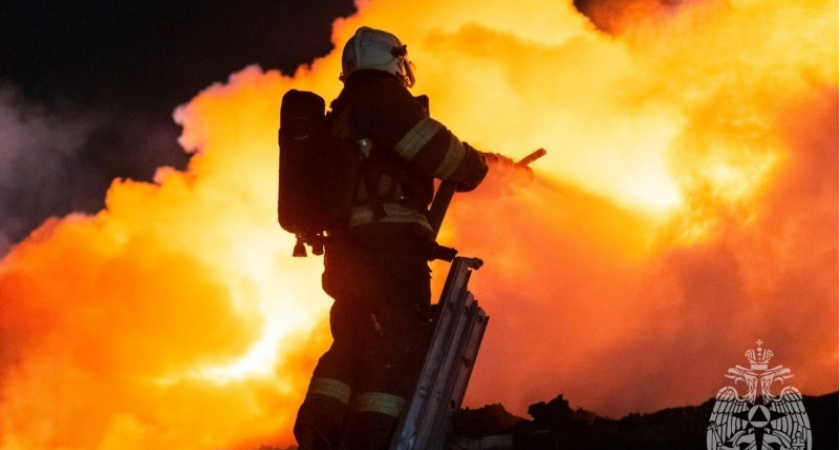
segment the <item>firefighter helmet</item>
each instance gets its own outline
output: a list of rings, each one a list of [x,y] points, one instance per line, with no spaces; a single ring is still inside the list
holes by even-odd
[[[412,87],[414,83],[413,64],[408,60],[406,48],[394,34],[364,26],[359,28],[351,39],[345,44],[342,57],[342,72],[339,80],[344,81],[354,72],[365,69],[379,70],[397,76],[406,87]]]

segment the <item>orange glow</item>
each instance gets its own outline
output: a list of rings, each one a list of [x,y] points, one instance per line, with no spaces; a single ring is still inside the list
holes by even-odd
[[[794,384],[808,394],[838,390],[837,160],[838,156],[838,3],[829,0],[694,2],[637,17],[618,18],[620,35],[600,34],[566,2],[452,0],[415,3],[383,0],[359,3],[359,14],[334,24],[335,51],[290,77],[249,66],[175,110],[174,118],[183,128],[180,144],[193,155],[187,172],[161,168],[153,184],[116,179],[107,194],[107,208],[94,216],[73,215],[48,221],[0,261],[0,449],[251,449],[292,444],[291,425],[317,358],[330,342],[326,322],[330,300],[320,289],[321,258],[291,258],[293,239],[276,224],[277,160],[276,133],[281,95],[291,88],[314,90],[329,100],[339,93],[340,49],[359,25],[383,28],[401,36],[418,68],[415,94],[429,94],[432,114],[476,147],[517,158],[543,146],[549,155],[535,163],[537,181],[526,187],[505,187],[494,174],[474,193],[455,197],[441,240],[487,262],[472,278],[471,289],[492,318],[465,403],[472,407],[496,402],[523,416],[528,404],[563,394],[572,404],[613,416],[705,401],[726,383],[723,374],[759,336],[796,375]],[[435,285],[439,288],[447,266],[435,262]]]

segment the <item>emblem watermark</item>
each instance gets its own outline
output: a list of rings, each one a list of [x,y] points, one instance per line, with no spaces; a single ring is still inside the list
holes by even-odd
[[[707,431],[707,450],[771,450],[775,449],[796,450],[812,450],[812,435],[810,422],[802,401],[802,395],[798,389],[792,386],[782,387],[777,396],[772,390],[776,382],[782,384],[793,375],[789,369],[779,365],[771,368],[769,363],[774,354],[771,350],[762,348],[763,342],[759,339],[756,343],[757,347],[746,351],[745,355],[750,364],[749,368],[738,365],[729,369],[725,376],[734,381],[734,386],[726,386],[718,391]],[[742,394],[737,389],[739,382],[743,382],[746,392]]]

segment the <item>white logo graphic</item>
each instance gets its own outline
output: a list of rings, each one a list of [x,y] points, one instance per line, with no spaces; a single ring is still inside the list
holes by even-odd
[[[772,389],[775,382],[782,384],[793,375],[789,369],[780,365],[769,369],[769,362],[773,355],[772,351],[761,347],[763,343],[759,338],[756,348],[748,350],[745,354],[750,363],[749,369],[738,365],[729,369],[725,376],[733,380],[736,386],[726,386],[718,391],[707,433],[707,450],[812,450],[812,434],[809,420],[802,401],[802,396],[799,390],[791,386],[783,387],[778,395],[773,394]],[[741,395],[736,388],[739,381],[744,383],[747,391]]]

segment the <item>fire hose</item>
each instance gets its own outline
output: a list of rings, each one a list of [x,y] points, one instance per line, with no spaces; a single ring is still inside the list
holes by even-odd
[[[441,183],[435,195],[429,211],[428,218],[433,231],[433,240],[436,240],[446,213],[457,188],[457,183],[452,181],[444,180]],[[435,244],[431,259],[443,259],[451,262],[457,253],[455,249]],[[547,154],[546,149],[540,148],[514,163],[514,167],[527,168],[533,162]]]

